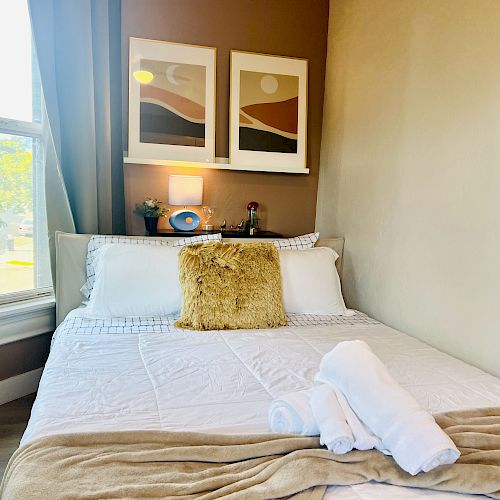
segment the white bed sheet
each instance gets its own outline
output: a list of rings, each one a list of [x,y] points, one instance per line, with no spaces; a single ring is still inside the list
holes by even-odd
[[[28,425],[21,443],[50,434],[123,430],[186,430],[222,433],[268,433],[267,414],[271,400],[286,392],[310,387],[322,356],[342,340],[364,339],[386,365],[391,373],[425,408],[434,413],[475,407],[500,406],[500,379],[449,356],[417,340],[379,323],[360,313],[347,317],[292,316],[288,327],[278,329],[201,332],[184,331],[173,327],[174,318],[127,318],[111,320],[98,320],[86,317],[85,308],[74,310],[57,330]],[[369,483],[350,487],[330,487],[327,493],[341,500],[390,498],[403,499],[427,495],[435,499],[462,498],[466,496]]]

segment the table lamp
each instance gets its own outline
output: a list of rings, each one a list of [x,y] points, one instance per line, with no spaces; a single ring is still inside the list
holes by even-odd
[[[203,177],[199,176],[177,175],[169,175],[169,204],[184,206],[184,208],[173,212],[169,219],[170,224],[176,231],[193,231],[200,225],[200,217],[195,212],[187,209],[187,206],[201,205],[203,196]]]

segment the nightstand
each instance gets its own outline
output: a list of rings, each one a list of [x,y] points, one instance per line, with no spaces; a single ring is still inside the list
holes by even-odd
[[[230,230],[222,232],[222,238],[268,238],[270,239],[283,238],[283,235],[272,231],[261,231],[252,236],[243,232],[233,231]],[[148,236],[161,237],[189,237],[207,234],[216,234],[221,231],[178,231],[171,229],[164,229],[150,235]]]

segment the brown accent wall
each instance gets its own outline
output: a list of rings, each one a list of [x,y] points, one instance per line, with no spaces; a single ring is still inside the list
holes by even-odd
[[[0,381],[43,367],[47,358],[49,351],[52,332],[14,342],[0,346]]]
[[[127,145],[128,125],[128,41],[130,36],[217,47],[216,157],[228,157],[229,62],[231,49],[305,58],[309,60],[308,161],[311,172],[307,175],[200,170],[158,166],[126,165],[124,174],[127,234],[143,234],[143,221],[132,213],[134,205],[149,195],[167,201],[168,174],[175,173],[204,176],[205,181],[204,204],[216,207],[215,223],[225,218],[229,224],[236,224],[244,217],[247,202],[255,200],[262,205],[263,228],[289,234],[303,233],[314,230],[319,162],[328,25],[328,0],[122,0],[122,66],[123,78],[124,144]]]

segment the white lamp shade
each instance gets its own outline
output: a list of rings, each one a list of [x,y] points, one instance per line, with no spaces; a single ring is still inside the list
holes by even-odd
[[[173,175],[169,175],[169,204],[172,205],[186,206],[201,205],[203,197],[203,177],[199,176]]]

